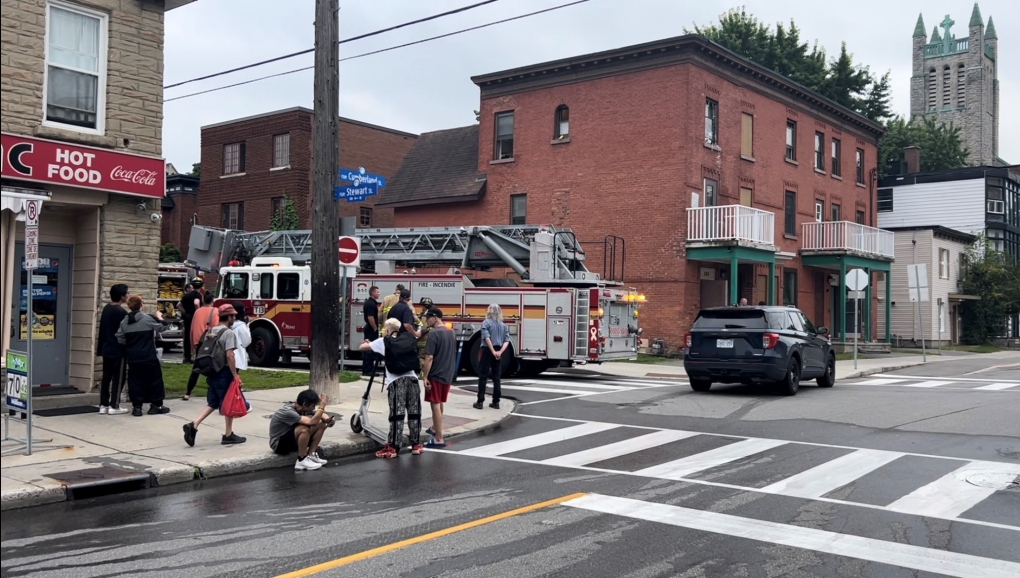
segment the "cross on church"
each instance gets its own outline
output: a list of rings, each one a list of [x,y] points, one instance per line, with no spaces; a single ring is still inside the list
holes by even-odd
[[[950,32],[951,28],[955,23],[951,18],[948,13],[940,25],[944,30],[943,40],[947,46],[952,42],[952,37]]]

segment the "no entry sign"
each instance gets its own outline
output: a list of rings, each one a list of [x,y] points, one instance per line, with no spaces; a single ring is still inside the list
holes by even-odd
[[[343,236],[339,238],[338,249],[339,263],[344,266],[356,267],[360,265],[361,245],[359,237]]]

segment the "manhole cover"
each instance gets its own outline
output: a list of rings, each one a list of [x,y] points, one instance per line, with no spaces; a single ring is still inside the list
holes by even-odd
[[[995,472],[980,472],[967,476],[966,481],[971,484],[980,487],[998,490],[1011,490],[1020,491],[1020,474]]]

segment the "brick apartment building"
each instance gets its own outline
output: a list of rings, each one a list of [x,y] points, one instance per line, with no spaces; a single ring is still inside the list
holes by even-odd
[[[295,206],[300,228],[310,228],[312,209],[312,158],[313,110],[301,107],[286,109],[202,127],[201,175],[198,216],[200,224],[257,231],[270,229],[272,216],[284,212],[284,199],[289,197]],[[371,173],[392,177],[418,136],[413,134],[342,118],[339,124],[340,149],[339,154],[340,166],[346,168],[364,167]],[[358,217],[358,227],[393,227],[393,210],[376,208],[376,203],[388,193],[384,187],[379,195],[360,203],[339,202],[340,217]]]
[[[572,228],[587,249],[589,269],[602,270],[604,237],[612,233],[626,241],[625,283],[647,294],[648,302],[641,317],[645,338],[665,338],[669,347],[679,347],[699,307],[747,301],[798,305],[816,325],[827,325],[840,341],[854,332],[852,303],[845,302],[842,271],[859,266],[871,273],[889,271],[894,235],[876,228],[877,143],[884,129],[878,124],[701,37],[691,35],[474,77],[480,91],[480,125],[421,135],[379,206],[395,208],[395,226],[446,226],[470,224],[546,224]],[[878,303],[869,291],[880,276],[871,274],[862,332],[871,340]]]
[[[0,293],[0,365],[8,348],[24,351],[29,330],[33,336],[33,386],[52,386],[46,392],[90,390],[96,379],[95,345],[98,310],[111,284],[124,283],[150,303],[155,301],[160,233],[160,204],[165,193],[164,162],[161,158],[162,133],[164,12],[189,3],[193,0],[3,0],[0,22],[3,73],[0,82],[0,128],[2,135],[2,207],[0,211],[1,288]],[[27,273],[24,266],[27,201],[42,200],[38,229],[39,268],[32,273],[34,302],[31,316],[27,310]]]

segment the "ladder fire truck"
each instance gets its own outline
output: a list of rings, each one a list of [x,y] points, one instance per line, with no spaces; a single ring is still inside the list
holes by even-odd
[[[357,360],[365,324],[361,308],[373,285],[385,296],[400,284],[411,291],[411,305],[420,313],[419,303],[426,297],[444,311],[444,320],[465,345],[460,369],[477,373],[481,323],[491,302],[500,305],[511,336],[511,347],[503,358],[503,375],[535,375],[553,367],[636,358],[639,334],[638,307],[645,296],[615,280],[604,279],[585,268],[585,254],[571,230],[526,225],[425,228],[359,229],[356,234],[361,240],[361,267],[355,278],[347,278],[346,356]],[[252,345],[248,348],[252,365],[269,367],[280,361],[289,362],[292,355],[308,355],[311,348],[311,230],[248,232],[195,225],[191,234],[187,264],[200,270],[220,273],[218,302],[242,303],[251,318]],[[605,267],[615,278],[618,237],[607,236]],[[514,278],[477,278],[462,274],[461,270],[490,271],[494,268],[511,270]],[[419,267],[444,273],[417,273]]]

